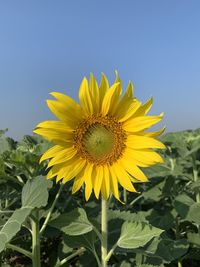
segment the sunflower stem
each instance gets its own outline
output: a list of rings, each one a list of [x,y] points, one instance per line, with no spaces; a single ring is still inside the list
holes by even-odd
[[[49,221],[55,206],[61,193],[64,186],[64,184],[61,184],[59,189],[57,193],[50,209],[44,222],[40,230],[40,235],[42,235],[45,230],[47,225]]]
[[[198,180],[198,171],[196,163],[196,160],[194,156],[193,157],[193,180],[195,184]],[[198,192],[197,191],[195,198],[196,196],[196,202],[199,203],[200,203],[200,193]],[[198,224],[197,226],[199,235],[200,235],[200,227]]]
[[[31,219],[32,233],[32,259],[33,267],[41,267],[40,256],[40,242],[39,225],[39,211],[34,211],[34,219]]]
[[[107,267],[107,235],[108,235],[107,232],[107,202],[102,195],[101,209],[102,207],[101,222],[101,233],[102,237],[101,244],[101,250],[102,256],[101,254],[102,263],[102,267]]]
[[[123,188],[123,198],[125,205],[127,202],[127,192],[125,188]]]

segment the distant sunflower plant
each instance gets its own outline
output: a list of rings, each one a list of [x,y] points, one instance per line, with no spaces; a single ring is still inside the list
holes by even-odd
[[[111,194],[120,201],[120,196],[119,185],[125,190],[132,192],[137,192],[133,184],[140,182],[146,182],[149,180],[141,169],[163,162],[162,157],[153,149],[164,149],[166,146],[154,138],[157,137],[163,133],[164,128],[158,131],[150,132],[146,132],[150,127],[159,122],[163,117],[163,113],[157,116],[146,116],[152,105],[152,97],[144,105],[133,96],[133,85],[130,81],[123,96],[122,95],[122,83],[116,71],[116,81],[110,86],[104,73],[99,86],[95,78],[91,73],[89,81],[84,77],[81,83],[79,91],[79,97],[80,103],[75,102],[72,98],[63,94],[56,92],[50,93],[56,100],[47,100],[47,104],[51,111],[55,114],[58,119],[57,121],[45,121],[38,124],[34,132],[42,136],[52,142],[54,146],[44,153],[40,161],[49,160],[48,165],[49,171],[46,178],[50,179],[55,177],[57,182],[61,181],[63,184],[73,179],[72,193],[74,194],[83,187],[85,191],[85,199],[88,201],[93,191],[97,200],[102,194],[102,232],[106,233],[102,237],[102,267],[107,266],[107,218],[106,220],[107,207],[106,203]]]

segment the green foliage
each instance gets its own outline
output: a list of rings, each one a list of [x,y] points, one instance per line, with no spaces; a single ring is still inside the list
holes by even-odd
[[[22,206],[26,206],[34,208],[38,208],[43,207],[47,205],[49,193],[48,195],[48,189],[51,188],[52,184],[52,181],[50,181],[41,176],[40,176],[38,177],[37,177],[27,181],[22,190]]]
[[[200,267],[200,159],[200,129],[196,130],[167,134],[161,138],[168,148],[163,152],[164,164],[155,166],[151,168],[143,168],[150,180],[147,184],[135,184],[139,194],[127,193],[127,201],[125,205],[111,198],[109,202],[108,221],[109,238],[108,243],[108,250],[114,247],[113,254],[109,261],[109,266],[116,267],[175,267],[181,262],[183,267],[189,266]],[[6,131],[0,131],[0,261],[3,266],[17,266],[21,264],[25,266],[31,266],[31,261],[10,249],[9,245],[14,245],[29,251],[31,250],[31,233],[33,220],[42,230],[40,238],[41,242],[41,267],[54,267],[64,259],[82,248],[86,248],[81,253],[70,259],[70,265],[65,264],[62,266],[81,266],[85,267],[96,266],[101,253],[99,235],[101,211],[100,201],[93,199],[86,203],[82,191],[71,196],[71,183],[67,184],[57,196],[60,185],[45,179],[47,161],[39,165],[39,158],[51,145],[40,137],[26,135],[19,143],[5,136]],[[13,254],[19,256],[10,264]],[[121,197],[123,200],[123,194],[121,190]]]
[[[51,182],[47,180],[43,177],[35,177],[34,179],[30,180],[27,181],[22,190],[22,205],[20,209],[15,210],[11,217],[10,217],[2,228],[0,232],[0,251],[1,253],[4,249],[7,243],[18,233],[21,228],[22,225],[28,217],[33,209],[36,208],[40,208],[44,206],[46,206],[48,199],[48,190],[51,186]]]
[[[79,208],[78,208],[68,213],[65,213],[61,215],[52,221],[51,220],[50,225],[62,231],[66,234],[74,236],[81,235],[85,234],[93,230],[93,226],[89,221],[87,217],[86,213],[83,209]]]
[[[2,252],[5,248],[6,244],[17,234],[20,229],[22,224],[26,219],[31,212],[31,208],[26,207],[22,207],[21,209],[16,210],[5,224],[2,228],[0,232],[0,252]]]
[[[120,237],[117,243],[119,247],[124,248],[137,248],[143,246],[153,238],[158,236],[163,232],[162,230],[152,226],[145,223],[137,222],[130,222],[126,221],[122,226],[121,233]]]

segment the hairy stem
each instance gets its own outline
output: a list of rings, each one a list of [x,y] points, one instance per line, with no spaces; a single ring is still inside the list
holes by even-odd
[[[34,211],[34,219],[31,220],[32,232],[32,257],[33,267],[41,267],[40,256],[40,243],[39,226],[39,213],[38,211]]]
[[[101,249],[102,257],[101,255],[102,261],[102,267],[107,267],[107,259],[106,261],[107,253],[107,202],[102,196],[102,208],[101,213],[102,211],[101,218],[101,230],[102,230],[101,234],[102,236]]]

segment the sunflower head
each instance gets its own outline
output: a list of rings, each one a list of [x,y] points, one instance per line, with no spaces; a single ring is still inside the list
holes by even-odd
[[[57,182],[61,180],[64,183],[73,179],[72,193],[77,192],[83,185],[85,188],[85,198],[88,200],[93,190],[97,199],[101,193],[106,200],[111,193],[119,200],[120,200],[118,186],[119,184],[128,191],[135,192],[133,182],[147,182],[147,178],[141,169],[159,163],[163,163],[162,159],[154,149],[162,149],[166,147],[163,144],[154,138],[163,133],[164,129],[154,132],[145,131],[162,119],[163,114],[156,116],[146,116],[152,105],[151,97],[144,105],[133,96],[133,86],[131,81],[122,97],[122,84],[116,72],[116,80],[110,87],[106,75],[103,75],[99,86],[91,73],[89,84],[85,77],[80,86],[79,95],[80,103],[76,103],[73,99],[63,94],[55,92],[51,93],[56,100],[47,100],[47,104],[50,109],[56,116],[59,119],[55,121],[46,121],[38,124],[34,132],[43,136],[54,144],[50,149],[43,154],[41,161],[49,159],[48,168],[50,168],[47,177],[50,179],[56,177]]]

